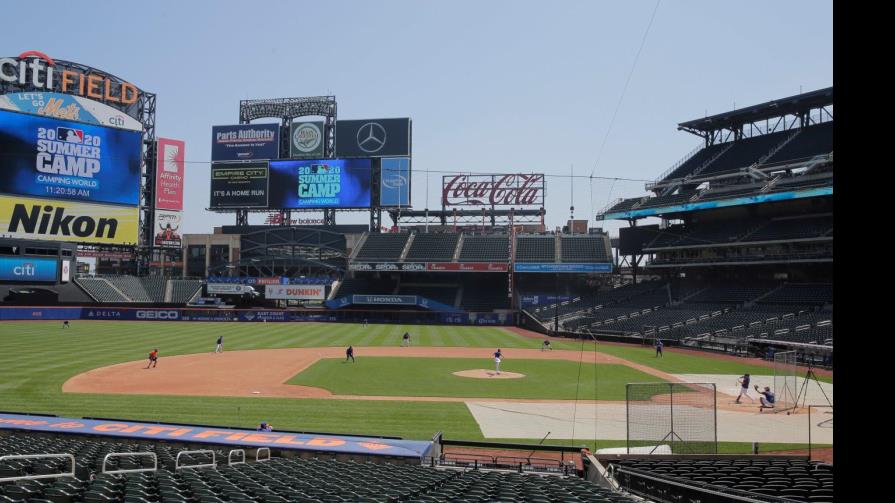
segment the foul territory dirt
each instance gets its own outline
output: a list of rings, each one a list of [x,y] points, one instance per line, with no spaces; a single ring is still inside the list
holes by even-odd
[[[345,358],[344,348],[308,348],[274,349],[195,354],[160,358],[157,367],[146,369],[147,360],[129,362],[95,369],[75,376],[64,383],[63,392],[205,396],[251,396],[272,397],[385,400],[442,401],[469,402],[471,398],[334,395],[323,388],[284,384],[292,377],[322,358]],[[596,363],[625,365],[668,381],[680,381],[672,375],[609,355],[560,350],[515,349],[504,352],[504,357],[510,359],[551,359],[577,361],[583,358],[586,363]],[[356,359],[379,356],[465,358],[491,358],[490,350],[482,348],[442,347],[359,347],[354,349]],[[518,401],[535,402],[540,401],[527,399]]]

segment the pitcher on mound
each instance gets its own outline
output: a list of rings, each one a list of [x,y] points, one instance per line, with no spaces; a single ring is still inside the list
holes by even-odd
[[[494,354],[494,361],[496,368],[496,374],[500,376],[500,366],[502,354],[500,349],[498,348],[496,352]]]

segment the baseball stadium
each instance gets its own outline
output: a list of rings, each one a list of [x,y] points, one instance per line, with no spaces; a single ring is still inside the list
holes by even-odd
[[[167,98],[104,70],[29,49],[0,62],[0,503],[439,502],[833,502],[833,87],[810,89],[709,114],[698,108],[662,135],[689,135],[699,146],[652,169],[651,178],[587,216],[550,228],[547,216],[564,210],[546,196],[575,182],[549,172],[486,168],[440,173],[442,190],[413,156],[413,117],[359,119],[333,95],[247,98],[228,104],[229,122],[206,123],[201,136],[212,139],[208,160],[189,153],[193,144],[157,132],[157,104]],[[414,193],[437,192],[437,208],[413,206]],[[201,216],[188,210],[190,199],[207,188]],[[228,218],[227,225],[184,224],[205,218]],[[186,172],[204,169],[202,187],[192,185]],[[424,120],[415,129],[439,126]]]

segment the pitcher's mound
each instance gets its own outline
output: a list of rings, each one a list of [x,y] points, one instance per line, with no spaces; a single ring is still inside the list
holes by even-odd
[[[484,369],[476,369],[472,370],[467,370],[455,372],[452,374],[460,377],[477,378],[492,378],[507,379],[524,378],[525,374],[503,371],[498,374],[496,371]]]

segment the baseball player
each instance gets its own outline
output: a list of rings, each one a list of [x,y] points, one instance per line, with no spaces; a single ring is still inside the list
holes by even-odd
[[[70,327],[69,321],[67,320],[66,319],[63,323],[62,328],[65,329]]]
[[[223,351],[223,336],[219,336],[217,340],[216,346],[215,353],[222,353]]]
[[[745,396],[750,399],[750,402],[754,403],[754,399],[748,394],[750,382],[751,380],[750,374],[747,373],[738,379],[738,382],[741,386],[740,392],[735,402],[735,403],[739,404],[742,396]]]
[[[760,391],[758,385],[753,386],[757,392],[761,395],[760,399],[761,405],[759,410],[762,412],[764,408],[774,408],[775,400],[775,394],[771,390],[769,386],[765,386],[764,391]]]
[[[353,363],[355,362],[353,346],[349,346],[346,351],[346,362],[347,362],[349,358]]]
[[[500,366],[502,355],[502,351],[498,348],[496,352],[492,355],[494,355],[494,360],[496,368],[496,374],[500,375]]]
[[[541,350],[544,351],[548,350],[552,350],[552,347],[550,341],[547,339],[545,339],[542,346]]]
[[[663,349],[664,345],[661,339],[657,339],[655,344],[656,352],[656,357],[663,357]]]
[[[410,336],[409,332],[405,332],[403,336],[402,346],[410,346],[411,342],[410,340]]]
[[[151,352],[150,352],[148,357],[149,361],[148,366],[145,368],[148,369],[151,367],[154,368],[157,366],[158,356],[158,349],[156,348]]]

